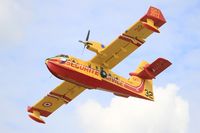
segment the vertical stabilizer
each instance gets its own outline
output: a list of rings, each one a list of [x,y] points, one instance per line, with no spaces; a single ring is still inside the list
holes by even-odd
[[[145,84],[144,85],[144,90],[142,94],[142,97],[143,95],[145,99],[154,100],[153,91],[153,86],[152,79],[153,79],[167,68],[172,64],[172,63],[167,60],[163,58],[160,58],[156,59],[153,63],[149,64],[148,62],[144,61],[142,61],[134,72],[129,73],[130,77],[131,76],[129,80],[134,80],[136,76],[137,77],[143,80],[144,80]]]
[[[154,101],[153,88],[153,83],[152,79],[144,79],[144,90],[142,94],[142,97],[143,95],[144,99],[148,99],[149,100]],[[134,72],[130,73],[131,78],[130,76],[129,80],[134,80],[136,75],[137,78],[138,77],[137,74],[142,72],[144,69],[144,67],[148,66],[150,64],[146,61],[142,61],[138,66]]]

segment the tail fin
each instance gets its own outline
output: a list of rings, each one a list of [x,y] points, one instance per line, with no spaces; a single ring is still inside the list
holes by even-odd
[[[162,58],[158,58],[158,59],[153,62],[154,63],[149,64],[148,62],[144,61],[142,61],[134,72],[128,74],[131,76],[130,79],[130,80],[134,80],[134,78],[135,76],[145,80],[144,89],[143,94],[142,92],[142,96],[146,99],[154,101],[152,100],[154,100],[153,91],[153,84],[152,79],[154,78],[168,67],[171,65],[171,64],[172,63],[167,60]]]
[[[153,84],[152,79],[145,79],[144,90],[141,95],[142,95],[143,98],[146,99],[153,101],[154,101],[153,88]],[[130,81],[133,81],[138,78],[137,74],[142,72],[144,69],[144,67],[149,65],[149,63],[145,61],[142,61],[134,72],[128,74],[132,77],[129,78]]]

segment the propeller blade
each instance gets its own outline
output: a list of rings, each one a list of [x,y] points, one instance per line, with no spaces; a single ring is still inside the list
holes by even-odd
[[[86,36],[86,41],[90,40],[89,39],[90,34],[90,30],[88,30],[87,37]]]

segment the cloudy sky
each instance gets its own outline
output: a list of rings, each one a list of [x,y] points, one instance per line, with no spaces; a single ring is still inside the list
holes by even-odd
[[[1,105],[0,112],[0,130],[5,133],[40,132],[53,132],[58,131],[62,133],[66,132],[83,133],[122,133],[131,133],[135,132],[146,133],[194,133],[199,130],[200,116],[199,96],[200,92],[198,85],[200,72],[200,23],[200,2],[197,0],[188,0],[184,1],[178,0],[165,0],[161,1],[149,0],[148,2],[144,0],[137,1],[129,0],[103,0],[99,1],[87,0],[74,0],[72,1],[60,0],[55,1],[51,0],[0,0],[0,55],[1,59],[0,64],[0,87],[1,91],[0,96]],[[86,61],[95,55],[86,49],[82,55],[83,47],[78,41],[85,38],[88,29],[92,30],[90,39],[99,41],[107,45],[121,33],[146,13],[149,6],[154,6],[161,9],[167,21],[167,23],[160,29],[161,33],[152,35],[142,47],[132,54],[118,66],[114,68],[114,71],[125,77],[128,77],[128,73],[134,70],[140,61],[144,59],[150,62],[161,56],[168,59],[174,64],[154,80],[155,102],[148,101],[135,98],[124,98],[116,97],[112,94],[96,90],[88,90],[83,93],[68,105],[62,107],[52,115],[45,119],[47,125],[42,125],[35,122],[28,118],[26,108],[28,105],[32,105],[55,87],[62,82],[51,75],[44,64],[45,59],[61,53],[73,55]]]

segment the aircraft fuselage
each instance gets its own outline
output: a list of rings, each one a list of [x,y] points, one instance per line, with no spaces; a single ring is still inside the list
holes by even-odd
[[[140,78],[136,76],[132,76],[132,79],[127,79],[120,76],[116,74],[109,69],[104,68],[96,64],[89,61],[84,61],[74,57],[66,55],[61,55],[63,56],[52,57],[54,58],[48,58],[45,63],[52,74],[58,78],[67,81],[77,84],[77,85],[85,87],[89,89],[98,89],[108,91],[113,93],[116,95],[126,97],[132,96],[146,99],[151,100],[151,98],[147,99],[149,98],[144,97],[144,88],[148,81]]]

